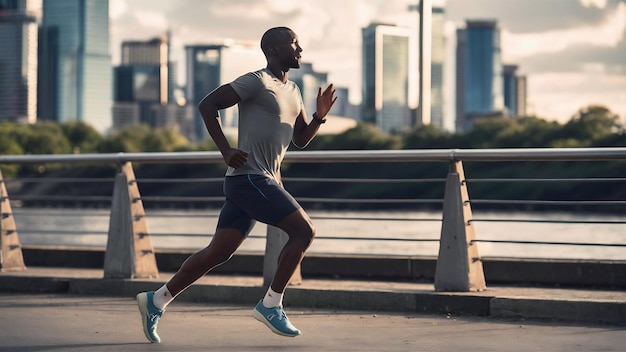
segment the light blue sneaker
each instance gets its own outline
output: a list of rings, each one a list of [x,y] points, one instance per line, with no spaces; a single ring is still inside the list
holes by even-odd
[[[263,323],[275,333],[283,336],[292,337],[298,336],[301,332],[290,323],[282,307],[281,306],[270,308],[265,308],[263,304],[263,300],[261,299],[252,312],[252,316],[259,321]]]
[[[153,343],[160,343],[161,339],[157,333],[157,325],[163,313],[163,311],[155,307],[153,303],[153,298],[154,292],[152,291],[139,293],[136,297],[139,309],[142,316],[143,330],[148,340]]]

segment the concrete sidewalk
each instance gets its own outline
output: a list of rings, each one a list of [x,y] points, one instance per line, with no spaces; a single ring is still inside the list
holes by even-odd
[[[201,303],[176,302],[169,307],[158,327],[163,343],[150,345],[145,338],[135,300],[130,298],[64,294],[0,294],[0,351],[22,352],[31,351],[285,351],[548,351],[626,351],[626,330],[617,326],[590,324],[554,323],[505,319],[491,319],[483,317],[452,317],[411,313],[375,313],[371,312],[301,308],[286,308],[291,320],[303,333],[297,338],[286,338],[274,334],[250,316],[252,305],[221,305]]]
[[[536,287],[488,286],[487,291],[456,293],[435,291],[432,283],[366,281],[346,280],[325,280],[304,278],[302,285],[289,287],[284,300],[285,306],[304,309],[332,309],[380,312],[421,313],[445,316],[477,316],[499,318],[508,318],[608,324],[615,326],[626,326],[626,291],[579,289],[567,289]],[[26,293],[65,293],[83,295],[133,298],[138,292],[157,289],[171,277],[172,273],[161,273],[158,279],[103,279],[103,270],[31,267],[24,271],[0,273],[0,291]],[[254,305],[265,293],[261,277],[210,275],[202,278],[177,298],[178,302],[203,302],[214,304]]]

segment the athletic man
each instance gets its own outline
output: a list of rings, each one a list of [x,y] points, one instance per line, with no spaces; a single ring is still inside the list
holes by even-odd
[[[293,68],[299,68],[302,49],[294,32],[287,27],[275,27],[265,32],[261,40],[261,48],[267,60],[267,68],[243,75],[229,84],[221,86],[203,98],[198,107],[208,131],[229,167],[224,181],[225,203],[221,211],[214,237],[208,246],[192,255],[184,262],[179,270],[166,284],[156,291],[138,293],[137,298],[145,334],[149,341],[158,343],[157,324],[167,305],[179,294],[195,281],[217,266],[227,261],[246,238],[257,220],[278,227],[289,235],[288,241],[280,253],[278,265],[274,278],[264,298],[259,301],[252,313],[253,317],[267,325],[273,332],[285,336],[298,336],[301,332],[290,323],[282,307],[284,290],[312,241],[315,231],[310,218],[293,197],[283,188],[280,173],[280,166],[290,142],[302,149],[313,139],[336,99],[332,84],[323,91],[319,87],[317,98],[317,110],[310,123],[307,119],[300,92],[296,84],[288,80],[288,71]],[[218,111],[230,107],[239,103],[239,125],[238,148],[232,148],[224,135],[220,125]]]

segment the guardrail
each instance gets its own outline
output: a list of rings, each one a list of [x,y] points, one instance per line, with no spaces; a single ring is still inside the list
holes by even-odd
[[[368,200],[316,198],[298,199],[302,202],[414,202],[438,202],[443,204],[441,234],[435,282],[435,289],[445,291],[483,290],[485,286],[478,246],[478,242],[498,242],[498,240],[477,241],[472,224],[479,221],[491,221],[472,218],[471,204],[503,202],[507,203],[564,204],[572,202],[546,201],[504,201],[469,199],[462,161],[583,161],[626,160],[626,148],[596,148],[550,149],[539,148],[535,149],[427,150],[365,151],[289,151],[284,159],[286,163],[433,162],[448,162],[449,171],[445,181],[445,199],[410,200],[376,199]],[[0,164],[48,164],[52,163],[73,164],[89,163],[118,165],[119,171],[116,177],[113,198],[103,197],[101,201],[111,201],[111,208],[105,264],[105,277],[149,277],[158,275],[151,239],[146,227],[143,201],[172,201],[176,197],[141,198],[131,163],[222,163],[222,156],[217,152],[185,152],[180,153],[128,153],[106,154],[0,156]],[[25,267],[21,258],[19,241],[9,202],[9,195],[0,174],[0,202],[2,217],[0,232],[2,236],[2,270],[11,270]],[[279,252],[287,238],[276,229],[268,226],[264,274],[265,281],[270,280]],[[349,179],[284,179],[288,181],[353,182]],[[625,205],[626,201],[578,201],[585,204]],[[622,178],[584,179],[589,182],[605,182],[624,181],[623,177]],[[515,182],[519,180],[482,179],[469,182]],[[406,182],[410,180],[360,179],[369,182]],[[565,182],[565,179],[535,179],[531,182]],[[221,201],[222,197],[198,197],[197,201]],[[419,182],[443,181],[444,179],[411,180]],[[155,182],[180,182],[180,180],[151,180]],[[203,182],[207,179],[195,179],[184,182]],[[599,245],[596,243],[575,243],[575,245]],[[62,182],[82,182],[75,180],[56,180]],[[516,243],[535,243],[532,241],[516,241]],[[326,238],[343,239],[340,235]],[[74,196],[78,201],[81,196]]]

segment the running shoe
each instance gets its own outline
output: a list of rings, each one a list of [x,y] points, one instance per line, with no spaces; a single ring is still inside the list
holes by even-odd
[[[137,298],[138,307],[142,316],[143,329],[146,337],[151,343],[160,343],[161,339],[157,333],[157,325],[163,313],[163,311],[155,307],[153,303],[153,297],[154,293],[153,291],[138,293]]]
[[[301,332],[290,323],[281,305],[280,306],[269,308],[264,307],[261,299],[253,311],[252,316],[259,321],[263,323],[275,333],[283,336],[292,337],[298,336]]]

